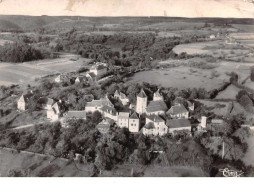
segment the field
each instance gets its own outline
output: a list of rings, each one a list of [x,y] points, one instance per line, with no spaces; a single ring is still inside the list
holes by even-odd
[[[79,58],[76,62],[70,59],[74,56],[72,55],[61,55],[60,58],[54,59],[50,59],[37,61],[21,63],[13,64],[15,63],[0,63],[0,85],[4,85],[19,84],[32,82],[37,78],[51,74],[63,73],[77,70],[82,66],[86,65],[89,60],[84,58]]]
[[[227,87],[227,89],[221,92],[217,95],[215,99],[230,99],[234,100],[237,98],[235,98],[238,93],[238,92],[241,90],[233,85],[229,85],[231,86]]]
[[[61,159],[59,158],[55,159],[54,157],[26,152],[22,152],[18,153],[14,150],[10,149],[4,149],[0,148],[0,177],[7,177],[10,170],[19,170],[26,171],[29,176],[33,177],[37,176],[44,177],[53,177],[51,176],[58,177],[86,177],[90,176],[90,172],[88,168],[84,166],[80,167],[74,162],[68,163],[67,159]]]
[[[224,75],[219,75],[219,73],[214,73],[214,71],[209,69],[210,70],[204,70],[182,66],[178,66],[180,67],[170,68],[158,69],[154,70],[141,72],[137,73],[131,78],[129,82],[136,83],[140,83],[145,82],[162,86],[163,87],[174,87],[179,89],[194,88],[192,87],[201,88],[199,87],[204,88],[209,91],[213,89],[218,88],[228,79],[228,77]],[[216,79],[212,78],[216,77]]]
[[[222,102],[206,100],[196,100],[203,104],[207,107],[209,111],[221,116],[225,116],[229,114],[231,110],[232,106],[231,107],[232,103],[230,102]]]

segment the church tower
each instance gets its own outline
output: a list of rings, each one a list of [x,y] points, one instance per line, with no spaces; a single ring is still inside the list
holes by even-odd
[[[147,96],[142,88],[141,90],[137,97],[136,111],[139,115],[140,114],[146,113],[147,101]]]
[[[159,89],[154,93],[153,97],[153,101],[164,101],[164,99],[162,95],[160,94]]]

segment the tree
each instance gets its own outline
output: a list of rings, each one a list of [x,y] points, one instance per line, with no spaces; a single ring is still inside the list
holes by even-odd
[[[254,82],[254,67],[252,67],[251,70],[250,79],[252,79],[250,80]]]

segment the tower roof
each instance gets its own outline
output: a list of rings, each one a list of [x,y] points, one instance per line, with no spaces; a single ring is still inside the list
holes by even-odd
[[[148,97],[147,96],[142,88],[140,92],[138,95],[138,97],[144,98]]]
[[[162,95],[160,93],[160,89],[159,89],[154,93],[154,97],[161,97]]]
[[[132,119],[139,119],[139,118],[136,112],[135,112],[129,117]]]

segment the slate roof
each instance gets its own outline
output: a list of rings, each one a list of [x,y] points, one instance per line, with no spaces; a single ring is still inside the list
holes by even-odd
[[[134,112],[130,117],[130,119],[139,119],[139,118],[136,112]]]
[[[159,116],[155,115],[151,115],[146,117],[154,122],[164,122],[164,120]]]
[[[88,102],[86,107],[102,107],[108,105],[106,106],[114,107],[114,106],[108,98],[102,98],[99,100],[93,100],[90,102]]]
[[[51,98],[47,98],[46,106],[47,105],[52,106],[55,102],[56,101]]]
[[[144,128],[149,129],[154,129],[155,127],[153,122],[151,122],[147,123],[144,127]]]
[[[161,97],[162,96],[159,91],[161,91],[159,89],[154,93],[154,97]]]
[[[177,104],[179,105],[175,105],[170,108],[167,112],[167,114],[175,115],[185,113],[189,111],[181,104]]]
[[[19,97],[18,102],[23,102],[27,103],[29,99],[32,95],[33,94],[22,94],[20,98]]]
[[[171,120],[167,120],[166,125],[170,128],[175,128],[186,127],[190,127],[191,125],[190,121],[187,119],[169,119]]]
[[[119,114],[118,118],[129,118],[129,112],[119,112]]]
[[[140,92],[138,95],[138,97],[144,98],[148,97],[147,96],[142,88]]]
[[[69,111],[65,113],[63,117],[67,119],[68,118],[69,120],[69,118],[84,119],[86,118],[86,112],[84,111]]]
[[[126,95],[124,93],[120,92],[120,99],[128,99]]]
[[[115,108],[105,105],[101,108],[99,109],[101,110],[108,113],[113,114],[114,114],[115,116],[116,112]]]
[[[116,90],[114,94],[114,96],[120,96],[120,94],[118,90]]]
[[[167,111],[168,107],[167,109],[167,106],[164,101],[160,100],[158,101],[153,101],[149,102],[149,103],[146,109],[147,112],[151,112],[162,111]]]

